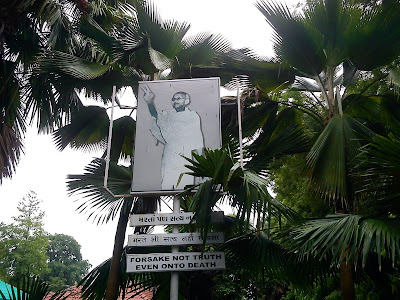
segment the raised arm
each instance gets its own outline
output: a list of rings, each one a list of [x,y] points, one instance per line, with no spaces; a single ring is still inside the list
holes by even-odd
[[[154,100],[155,96],[153,92],[150,90],[148,86],[144,86],[142,89],[144,93],[143,98],[147,104],[148,106],[149,111],[152,116],[156,118],[158,117],[158,114],[156,108],[154,104]]]

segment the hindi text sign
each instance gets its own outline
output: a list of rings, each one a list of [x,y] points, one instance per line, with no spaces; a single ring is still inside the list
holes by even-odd
[[[189,224],[192,220],[195,214],[191,212],[185,212],[183,213],[177,213],[143,214],[137,214],[131,215],[130,222],[130,226],[138,226],[159,225],[170,225]],[[222,223],[224,220],[224,212],[212,212],[211,217],[211,223]]]
[[[137,234],[128,236],[128,246],[142,247],[149,246],[166,246],[203,244],[203,240],[200,233],[194,232],[195,233],[159,234]],[[206,244],[219,244],[224,242],[224,234],[221,232],[212,232],[207,234]]]

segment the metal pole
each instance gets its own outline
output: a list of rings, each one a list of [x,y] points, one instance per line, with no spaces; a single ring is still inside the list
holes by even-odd
[[[240,164],[242,170],[243,168],[243,156],[242,133],[241,106],[240,95],[239,80],[240,79],[236,78],[237,97],[238,118],[239,132],[239,138],[240,156]]]
[[[109,127],[108,137],[107,150],[105,171],[104,182],[104,187],[107,188],[108,175],[109,169],[110,155],[111,145],[112,135],[113,121],[114,107],[116,90],[116,86],[113,86],[112,98],[111,115]]]
[[[177,272],[171,272],[170,294],[170,300],[178,300],[179,284],[179,273]],[[180,211],[180,201],[178,197],[174,196],[173,199],[173,213],[179,213]],[[172,232],[175,233],[179,233],[179,225],[173,225],[172,228]],[[175,253],[179,252],[179,246],[172,246],[171,249],[171,253]]]

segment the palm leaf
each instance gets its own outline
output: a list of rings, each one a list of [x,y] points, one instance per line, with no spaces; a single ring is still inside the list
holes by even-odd
[[[225,40],[222,36],[214,35],[207,33],[198,33],[197,35],[188,37],[183,40],[184,47],[177,56],[177,62],[174,66],[174,71],[175,77],[179,78],[182,77],[181,72],[183,73],[188,70],[190,66],[210,66],[214,64],[219,54],[227,51],[231,48],[229,42]]]
[[[349,6],[344,5],[342,1],[332,0],[328,0],[326,1],[313,1],[305,11],[305,17],[306,25],[308,30],[312,28],[317,30],[323,40],[323,45],[324,53],[326,56],[326,66],[335,68],[346,58],[346,46],[343,34],[348,28],[352,11]]]
[[[358,70],[372,70],[376,68],[392,62],[400,54],[400,43],[399,39],[400,33],[400,29],[397,25],[400,21],[400,3],[397,1],[385,1],[382,5],[376,4],[364,10],[353,16],[347,30],[344,34],[344,38],[347,46],[350,60]]]
[[[315,257],[320,259],[329,258],[332,253],[332,264],[338,266],[343,260],[350,261],[361,261],[364,266],[370,253],[373,252],[377,254],[379,266],[381,263],[383,254],[394,262],[399,254],[400,233],[399,220],[395,219],[379,219],[365,218],[355,215],[332,215],[322,219],[311,220],[298,227],[293,229],[288,240],[288,247],[294,251],[298,251],[300,256],[305,258],[309,256]]]
[[[373,134],[369,129],[354,119],[347,115],[336,115],[331,120],[320,135],[307,156],[307,162],[311,171],[311,178],[317,191],[324,197],[330,199],[347,201],[351,194],[349,191],[349,182],[348,171],[358,163],[357,155],[361,146],[360,137],[371,138]]]
[[[46,52],[42,53],[40,62],[40,72],[45,72],[49,70],[54,71],[55,68],[58,71],[79,79],[86,80],[91,80],[101,76],[108,70],[109,70],[110,66],[101,64],[80,58],[76,56],[61,52],[55,51],[50,52]]]
[[[94,106],[82,107],[77,112],[72,114],[70,124],[67,125],[57,130],[53,134],[53,138],[57,148],[60,150],[64,150],[69,145],[75,149],[82,149],[88,151],[101,149],[105,149],[106,140],[108,133],[109,119],[105,108]]]
[[[123,255],[122,255],[120,263],[121,263],[120,273],[119,288],[120,294],[124,295],[129,290],[129,298],[138,295],[144,291],[167,285],[170,275],[167,273],[138,273],[128,274],[125,272],[126,268],[126,247]],[[111,265],[111,259],[108,259],[88,273],[79,284],[82,288],[83,298],[91,300],[103,299],[105,296],[110,267]],[[149,249],[145,249],[145,252],[140,253],[148,253]]]
[[[0,183],[2,183],[3,178],[11,178],[16,168],[20,158],[20,156],[23,152],[23,145],[21,140],[14,131],[9,125],[2,123],[4,124],[0,124]]]
[[[398,183],[400,176],[400,161],[398,155],[400,148],[400,140],[395,134],[389,134],[388,137],[378,135],[374,137],[373,142],[364,148],[363,147],[362,160],[359,167],[371,179],[365,182],[364,189],[371,196],[366,200],[366,205],[373,208],[373,212],[376,214],[385,214],[388,212],[395,213],[400,211],[398,200],[400,196],[400,191]]]
[[[75,34],[73,29],[74,23],[76,23],[80,16],[80,12],[75,2],[71,1],[67,1],[62,4],[56,1],[45,1],[42,5],[38,14],[37,17],[41,22],[43,27],[49,27],[49,34],[47,38],[47,44],[53,48],[51,49],[65,50],[69,50],[71,38]]]
[[[119,158],[126,159],[133,157],[133,147],[135,140],[136,122],[133,118],[129,116],[125,116],[118,119],[114,121],[113,128],[113,136],[111,146],[111,150],[110,159],[113,161],[118,161]]]
[[[189,23],[174,21],[163,21],[159,14],[157,9],[152,2],[142,1],[136,1],[135,5],[137,16],[139,23],[139,30],[144,34],[148,36],[151,40],[152,49],[166,56],[168,58],[172,60],[183,47],[182,40],[190,27]]]
[[[288,280],[293,284],[302,288],[311,287],[312,283],[330,276],[332,272],[329,268],[329,263],[326,261],[317,261],[311,258],[306,261],[299,260],[295,254],[290,253],[278,243],[270,239],[264,234],[255,234],[251,233],[239,237],[233,238],[224,243],[222,247],[226,254],[226,259],[236,268],[240,267],[244,269],[247,276],[259,274],[264,274],[264,276],[270,276],[278,280]]]
[[[81,213],[89,213],[88,219],[93,218],[94,222],[97,218],[97,223],[105,223],[115,218],[123,204],[127,200],[132,201],[131,197],[127,198],[119,197],[120,198],[115,198],[107,191],[104,188],[105,164],[103,160],[99,159],[94,159],[85,169],[85,173],[81,175],[68,175],[67,180],[67,185],[70,195],[76,194],[82,197],[81,201],[85,201],[76,209]],[[132,173],[130,168],[119,166],[114,163],[110,163],[108,182],[108,188],[116,195],[129,194],[132,180]]]
[[[297,222],[302,218],[292,210],[281,203],[272,199],[267,189],[268,184],[267,180],[250,170],[242,170],[239,165],[226,150],[206,150],[204,156],[194,155],[194,159],[186,159],[192,164],[185,166],[191,170],[188,174],[199,177],[207,177],[210,179],[199,185],[191,203],[189,209],[196,212],[196,218],[200,223],[209,224],[210,221],[212,208],[220,201],[228,201],[232,207],[237,208],[239,218],[249,220],[252,212],[260,211],[260,213],[266,214],[266,203],[271,203],[274,213],[282,215],[292,222]],[[225,194],[221,194],[222,188]]]
[[[245,48],[246,49],[231,50],[227,52],[219,53],[216,59],[210,65],[194,66],[185,72],[181,71],[179,74],[179,78],[198,77],[221,77],[221,82],[228,89],[235,90],[237,80],[239,80],[241,85],[241,89],[257,87],[265,92],[269,92],[292,82],[296,73],[294,70],[286,65],[280,64],[273,60],[255,56],[249,49]]]
[[[247,168],[252,169],[259,172],[268,168],[268,164],[272,162],[273,159],[283,155],[305,152],[309,149],[309,144],[308,139],[305,134],[298,114],[295,109],[283,109],[277,116],[273,115],[269,117],[270,119],[260,126],[261,130],[258,133],[253,143],[248,147],[248,151],[252,154],[252,158],[246,165]]]
[[[300,17],[294,16],[291,14],[286,6],[275,3],[267,3],[263,1],[258,1],[256,6],[266,19],[275,32],[274,40],[275,46],[275,50],[280,57],[289,64],[301,72],[313,76],[320,74],[326,64],[326,57],[323,51],[323,35],[311,26],[307,26]]]
[[[0,82],[1,86],[0,91],[0,107],[1,111],[0,116],[1,123],[5,123],[9,126],[13,127],[17,136],[22,137],[26,129],[25,118],[24,120],[23,111],[22,100],[20,97],[22,90],[19,84],[18,76],[14,73],[18,67],[18,64],[14,62],[6,60],[2,60],[0,68]]]
[[[35,276],[25,275],[27,276],[22,277],[22,280],[18,282],[16,286],[7,287],[7,295],[0,291],[0,299],[7,300],[41,300],[47,297],[51,300],[62,300],[69,299],[65,295],[65,291],[61,290],[49,296],[49,285]]]

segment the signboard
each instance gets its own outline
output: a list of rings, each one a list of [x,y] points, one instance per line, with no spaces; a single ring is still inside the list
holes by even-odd
[[[182,191],[186,185],[195,184],[195,177],[184,174],[178,186],[178,179],[181,174],[189,171],[184,165],[189,162],[181,156],[192,158],[193,151],[201,155],[204,148],[216,149],[221,147],[220,110],[220,78],[204,78],[198,79],[152,81],[139,82],[138,97],[133,177],[131,193],[135,195],[155,194],[160,195],[171,195]]]
[[[137,214],[131,215],[130,220],[130,226],[137,226],[160,225],[169,225],[190,224],[194,216],[194,212],[184,212],[182,213],[171,213],[149,214]],[[211,217],[211,223],[220,223],[224,222],[224,212],[212,212]],[[196,222],[194,220],[192,223]]]
[[[195,232],[193,233],[183,233],[161,234],[137,234],[128,236],[128,246],[142,247],[149,246],[165,246],[186,245],[203,244],[203,240],[200,233]],[[206,244],[219,244],[224,242],[224,234],[221,232],[212,232],[207,234],[206,240]]]
[[[127,273],[154,272],[183,271],[212,270],[221,270],[225,269],[225,256],[224,252],[204,252],[203,254],[200,252],[179,252],[177,253],[160,253],[138,254],[127,254]]]

